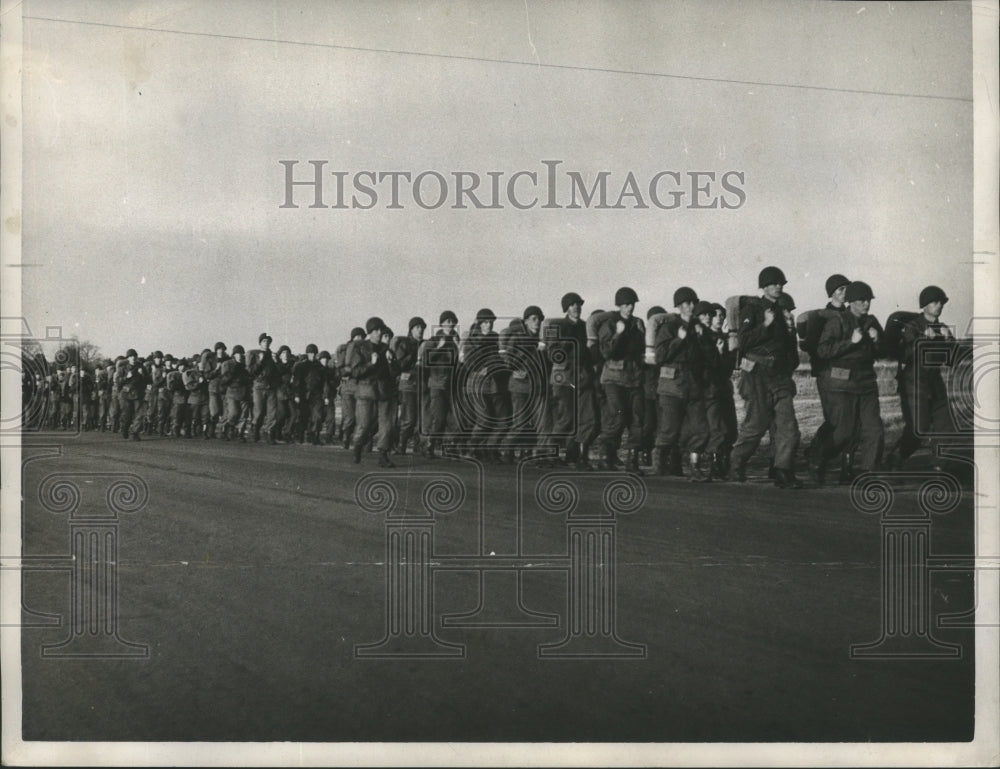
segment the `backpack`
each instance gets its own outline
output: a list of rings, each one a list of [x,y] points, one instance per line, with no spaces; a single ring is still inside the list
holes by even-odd
[[[902,339],[905,326],[920,315],[920,312],[906,311],[896,311],[889,315],[885,326],[883,338],[883,349],[886,357],[899,361],[902,350]]]
[[[800,341],[799,346],[802,351],[815,356],[824,328],[828,320],[836,317],[838,311],[824,308],[805,311],[799,315],[796,322],[796,332]]]
[[[741,324],[741,318],[744,310],[751,305],[758,305],[763,301],[761,297],[750,295],[737,295],[727,298],[725,302],[726,318],[727,325],[730,330],[738,331]]]

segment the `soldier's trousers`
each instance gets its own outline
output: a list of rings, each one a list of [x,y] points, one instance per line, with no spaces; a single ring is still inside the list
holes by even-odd
[[[111,428],[109,417],[110,399],[110,394],[102,394],[98,397],[97,404],[97,421],[98,429]]]
[[[591,387],[580,389],[565,385],[554,385],[552,392],[552,431],[559,442],[566,443],[575,442],[588,445],[593,439],[597,431],[597,403],[595,390]]]
[[[247,403],[245,400],[227,395],[225,402],[225,413],[224,420],[227,427],[234,429],[241,428],[240,422],[243,418]]]
[[[946,386],[940,374],[936,372],[921,381],[918,386],[914,376],[902,376],[898,378],[897,383],[904,423],[903,432],[895,448],[901,460],[908,458],[921,446],[922,436],[928,439],[932,453],[936,455],[936,443],[935,436],[952,434],[957,430],[951,410]]]
[[[130,399],[123,396],[119,396],[120,418],[119,416],[120,428],[123,436],[138,434],[141,429],[146,409],[145,401],[140,399]]]
[[[115,432],[120,426],[121,407],[120,400],[120,395],[116,393],[109,394],[108,415],[108,429]]]
[[[175,398],[172,405],[172,413],[173,417],[172,424],[172,429],[175,434],[181,437],[189,423],[190,408],[186,400],[179,400]]]
[[[218,393],[209,393],[209,416],[213,424],[217,424],[224,413],[224,403],[222,395]]]
[[[276,407],[277,399],[275,390],[270,388],[260,388],[255,386],[252,390],[253,408],[253,428],[255,433],[261,430],[262,427],[266,427],[265,418],[268,424],[272,424],[277,406]]]
[[[204,435],[208,422],[209,406],[207,400],[202,402],[188,403],[189,414],[190,434],[194,436]]]
[[[880,414],[879,398],[877,389],[866,393],[845,392],[834,390],[828,392],[829,415],[832,429],[823,437],[817,449],[817,458],[822,462],[833,458],[856,442],[855,458],[861,471],[874,470],[879,466],[883,447],[884,429]]]
[[[659,405],[659,396],[650,399],[647,395],[645,402],[644,421],[642,435],[641,446],[642,450],[647,451],[651,450],[657,444],[658,424],[660,420]]]
[[[705,406],[703,398],[689,399],[665,395],[658,395],[658,427],[655,438],[655,446],[659,448],[672,449],[678,446],[687,452],[702,453],[708,442],[709,430]]]
[[[275,394],[273,401],[273,407],[269,402],[267,413],[263,425],[264,431],[270,434],[275,438],[279,437],[283,428],[288,420],[289,409],[287,399],[280,398]]]
[[[601,443],[616,445],[621,438],[627,427],[629,435],[626,447],[630,449],[640,449],[645,412],[645,394],[642,386],[628,387],[613,383],[603,384],[606,400],[606,404],[602,418],[602,431],[599,439]]]
[[[723,393],[705,398],[705,411],[709,434],[705,451],[713,453],[724,453],[730,451],[738,435],[738,426],[735,402],[731,393]]]
[[[321,394],[313,396],[307,396],[299,403],[298,420],[296,427],[297,434],[303,438],[307,435],[315,434],[317,438],[323,428],[324,412],[324,399]]]
[[[429,390],[428,404],[429,419],[425,420],[424,424],[428,437],[433,445],[439,445],[446,434],[448,418],[450,407],[450,395],[449,390],[434,388]]]
[[[395,422],[396,401],[394,397],[386,399],[356,398],[357,427],[354,442],[355,447],[364,447],[375,435],[376,427],[380,428],[374,444],[377,451],[389,451],[391,437]]]
[[[479,393],[475,400],[468,394],[466,398],[466,407],[471,413],[474,420],[470,442],[473,446],[483,448],[495,448],[500,446],[505,434],[505,426],[510,416],[510,404],[506,393]]]
[[[755,370],[751,372],[741,371],[739,382],[739,392],[745,403],[746,414],[732,452],[732,461],[737,467],[748,462],[763,437],[774,423],[775,458],[774,463],[775,469],[794,470],[794,460],[800,437],[793,401],[797,389],[791,377],[769,377],[766,373]]]
[[[344,445],[347,445],[351,443],[358,425],[357,418],[357,399],[355,393],[342,393],[342,432]],[[333,404],[331,404],[330,409],[335,412]]]
[[[419,433],[420,411],[418,405],[418,394],[416,390],[401,390],[398,395],[400,404],[399,421],[399,444],[404,450],[410,438],[414,438],[414,448],[419,442]]]
[[[545,405],[545,395],[543,391],[529,392],[521,392],[515,391],[510,393],[511,410],[510,417],[510,426],[503,437],[502,444],[506,447],[529,447],[535,444],[543,444],[547,441],[544,433]]]
[[[337,428],[337,420],[336,397],[329,399],[330,403],[321,409],[318,420],[317,429],[322,436],[329,442],[336,440]],[[341,418],[342,423],[344,418],[342,413]],[[354,418],[356,425],[356,414]]]

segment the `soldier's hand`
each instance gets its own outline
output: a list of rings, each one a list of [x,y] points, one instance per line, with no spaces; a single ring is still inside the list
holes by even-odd
[[[378,354],[376,353],[372,353],[371,358],[371,362],[373,365],[377,363],[378,359]]]
[[[439,348],[443,347],[446,341],[444,336],[443,336],[438,339],[437,347]]]
[[[954,338],[951,328],[947,325],[941,324],[941,333],[946,340],[953,340]]]
[[[695,330],[697,335],[700,336],[702,335],[704,330],[703,325],[702,327],[700,323],[695,325]]]
[[[625,325],[624,321],[620,320],[616,322],[616,334],[621,335],[625,330]]]
[[[872,341],[877,342],[878,340],[878,333],[877,328],[871,327],[868,330],[868,334]]]
[[[720,354],[724,352],[726,344],[725,340],[721,339],[716,339],[716,345],[717,349]]]
[[[764,326],[769,327],[773,322],[775,318],[775,312],[770,308],[766,308],[764,312]]]
[[[295,396],[294,401],[298,405],[301,401],[299,396]]]
[[[680,326],[677,331],[677,335],[678,339],[683,340],[687,337],[687,330],[684,326]]]
[[[386,353],[386,359],[391,362],[394,358],[394,357],[391,351],[387,350]]]
[[[329,405],[329,400],[328,398],[324,398],[324,405]]]
[[[126,378],[130,378],[133,376],[133,372],[132,371],[128,371],[126,375]]]
[[[934,338],[936,335],[934,329],[930,326],[928,326],[925,331],[925,336],[929,338]]]
[[[863,336],[862,332],[859,328],[855,328],[852,334],[851,339],[851,343],[856,344],[860,342]]]

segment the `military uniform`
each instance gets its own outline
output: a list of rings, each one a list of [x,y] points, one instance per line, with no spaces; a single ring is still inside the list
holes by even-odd
[[[543,339],[550,367],[549,378],[553,420],[553,434],[564,437],[567,461],[575,462],[579,470],[591,470],[588,456],[590,445],[597,432],[596,416],[597,402],[591,349],[588,345],[586,324],[580,317],[584,300],[572,291],[562,297],[561,305],[566,318],[550,326],[552,332],[546,331]]]
[[[225,403],[226,407],[224,421],[223,438],[228,441],[233,437],[238,437],[241,441],[245,441],[242,431],[242,425],[249,395],[251,379],[242,358],[244,353],[241,345],[235,345],[232,357],[223,363],[220,375],[220,385],[225,391]]]
[[[363,340],[365,333],[363,329],[356,327],[351,331],[351,340],[345,345],[343,370],[340,374],[340,388],[342,412],[342,429],[343,445],[345,449],[350,449],[357,426],[357,406],[356,402],[357,390],[357,382],[351,369],[350,360],[354,345]]]
[[[541,309],[536,306],[529,306],[522,314],[522,318],[512,320],[508,328],[501,332],[500,351],[509,372],[508,388],[511,403],[509,423],[503,445],[505,449],[503,458],[507,461],[513,461],[513,448],[519,447],[527,451],[534,445],[544,445],[547,439],[545,425],[547,411],[548,391],[547,357],[539,347],[540,324],[545,319]]]
[[[115,380],[119,390],[120,424],[123,438],[131,436],[133,440],[141,440],[139,435],[144,417],[146,388],[148,383],[144,369],[133,350],[129,350],[121,368],[116,371]]]
[[[434,447],[440,446],[449,426],[449,414],[451,410],[455,371],[458,364],[459,350],[459,338],[455,329],[447,330],[443,328],[437,331],[432,338],[422,345],[421,359],[427,375],[428,403],[428,419],[423,420],[428,432],[428,455],[433,457]],[[458,323],[454,313],[445,310],[440,317],[440,323]]]
[[[220,341],[216,343],[213,349],[214,357],[214,365],[205,374],[208,384],[209,423],[206,437],[215,438],[218,424],[222,420],[224,413],[224,388],[221,383],[221,372],[223,363],[229,358],[226,345]]]
[[[408,335],[394,337],[390,348],[395,358],[396,366],[399,372],[398,383],[398,394],[400,406],[399,419],[399,454],[405,454],[409,440],[413,440],[413,450],[415,454],[420,441],[420,405],[418,400],[423,390],[418,378],[422,373],[422,368],[419,364],[419,353],[425,321],[419,317],[414,317],[409,321]],[[414,328],[419,328],[419,336],[414,335]]]
[[[831,431],[814,439],[816,464],[812,470],[821,478],[825,463],[856,441],[858,462],[862,471],[870,471],[879,467],[884,436],[884,429],[880,414],[878,386],[874,369],[874,361],[882,355],[881,344],[884,331],[875,316],[856,313],[853,304],[849,311],[838,313],[826,322],[817,349],[818,355],[828,363],[820,373],[827,393]],[[873,298],[866,284],[852,283],[848,289],[848,301],[853,303],[851,291],[867,292],[868,299]]]
[[[252,380],[252,421],[254,442],[259,441],[261,432],[267,417],[269,425],[273,421],[277,397],[276,392],[278,375],[275,357],[269,348],[272,338],[263,332],[259,338],[259,343],[267,341],[268,345],[250,352],[247,362],[247,370]]]
[[[388,453],[394,422],[393,410],[395,403],[394,393],[396,372],[385,345],[379,341],[384,324],[377,318],[370,318],[366,325],[368,336],[363,340],[354,342],[348,347],[348,367],[356,383],[357,433],[355,437],[353,452],[355,462],[359,463],[365,446],[375,434],[377,420],[379,430],[375,440],[380,466],[392,466]]]
[[[298,406],[298,421],[294,429],[300,442],[307,440],[314,444],[319,444],[319,432],[322,428],[324,412],[324,399],[326,395],[327,368],[325,364],[331,357],[325,352],[325,359],[318,360],[314,357],[318,348],[312,343],[306,349],[306,355],[293,366],[290,384],[292,395]]]
[[[798,365],[798,350],[795,335],[784,318],[784,312],[775,299],[771,299],[766,293],[759,300],[747,303],[740,315],[739,342],[742,358],[738,390],[746,405],[746,414],[732,453],[732,460],[736,465],[739,478],[745,480],[746,465],[763,437],[773,425],[775,448],[774,465],[777,485],[796,487],[801,485],[794,473],[794,460],[800,437],[793,401],[797,389],[791,374]],[[765,268],[758,281],[762,287],[785,284],[784,275],[776,268]]]

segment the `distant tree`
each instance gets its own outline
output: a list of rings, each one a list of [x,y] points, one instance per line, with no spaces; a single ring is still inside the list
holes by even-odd
[[[61,347],[56,353],[54,363],[60,367],[71,365],[83,366],[92,369],[103,359],[99,347],[88,340],[81,340],[73,336],[71,341]]]

